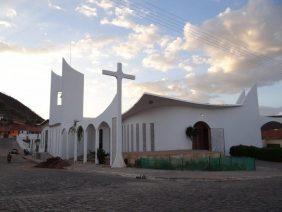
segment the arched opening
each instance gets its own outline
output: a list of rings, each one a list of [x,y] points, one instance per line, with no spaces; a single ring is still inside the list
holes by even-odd
[[[86,128],[87,140],[87,160],[92,161],[96,160],[95,159],[95,155],[90,153],[94,153],[92,152],[96,151],[95,148],[95,126],[94,128],[93,124],[91,124]]]
[[[67,133],[65,129],[63,129],[61,139],[62,144],[62,148],[61,155],[63,159],[66,159],[67,157]]]
[[[71,128],[70,127],[68,134],[68,156],[69,158],[73,158],[74,156],[74,147],[75,133],[73,129]]]
[[[102,122],[99,126],[98,131],[99,129],[99,135],[98,142],[99,140],[98,147],[99,149],[103,149],[105,152],[109,157],[107,157],[106,164],[109,165],[110,161],[109,162],[110,155],[110,129],[109,125],[105,122]]]
[[[261,134],[263,142],[263,146],[268,147],[274,148],[278,148],[282,147],[282,123],[275,121],[271,121],[266,123],[261,127]]]
[[[82,158],[84,151],[84,131],[82,127],[83,126],[79,126],[77,129],[76,133],[77,139],[77,154],[79,158],[79,160],[82,160]]]
[[[202,121],[198,121],[194,126],[194,127],[196,130],[196,134],[193,139],[193,149],[198,150],[209,150],[211,149],[210,140],[210,128],[208,124]]]

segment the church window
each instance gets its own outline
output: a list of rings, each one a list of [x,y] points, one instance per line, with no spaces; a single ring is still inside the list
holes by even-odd
[[[155,151],[155,142],[154,127],[154,123],[150,123],[150,130],[151,144],[151,151]]]
[[[142,125],[142,130],[143,144],[143,152],[146,152],[146,125],[144,122]]]
[[[62,105],[62,92],[58,92],[57,95],[57,104],[58,106]]]
[[[139,152],[139,125],[137,122],[136,127],[136,151]]]
[[[129,139],[129,125],[127,125],[127,152],[130,152],[129,145],[130,144]]]
[[[131,151],[134,152],[134,137],[133,128],[133,124],[131,124]]]

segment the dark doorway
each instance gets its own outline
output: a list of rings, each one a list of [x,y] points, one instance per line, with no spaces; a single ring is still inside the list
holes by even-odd
[[[45,145],[44,152],[47,152],[48,150],[48,130],[46,130],[45,133]]]
[[[99,129],[99,149],[103,149],[103,130],[101,129]]]
[[[210,128],[207,123],[200,121],[201,122],[197,122],[194,126],[195,129],[196,127],[197,132],[195,137],[194,135],[193,144],[193,149],[200,150],[208,150],[212,149],[210,147]]]

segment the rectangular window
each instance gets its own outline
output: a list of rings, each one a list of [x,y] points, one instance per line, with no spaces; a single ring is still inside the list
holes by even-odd
[[[142,125],[142,130],[143,144],[143,152],[146,152],[146,125],[144,122]]]
[[[151,144],[151,151],[155,151],[155,142],[154,127],[154,123],[150,123],[150,130]]]
[[[129,138],[129,125],[127,125],[127,152],[130,152],[129,143],[130,145]]]
[[[62,105],[62,92],[58,92],[57,95],[57,104],[58,106]]]
[[[139,125],[137,122],[136,127],[136,151],[139,152]]]
[[[133,124],[131,124],[131,151],[134,152],[134,137],[133,128]]]

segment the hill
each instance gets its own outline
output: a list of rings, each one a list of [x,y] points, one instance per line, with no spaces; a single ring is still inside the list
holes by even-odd
[[[0,92],[0,117],[2,120],[2,124],[20,123],[32,125],[38,124],[44,121],[44,119],[42,118],[26,106],[19,101],[15,99],[12,97]]]

